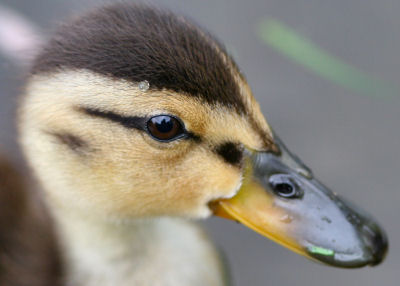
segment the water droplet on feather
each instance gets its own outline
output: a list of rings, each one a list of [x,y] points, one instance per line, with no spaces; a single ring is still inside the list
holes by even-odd
[[[148,81],[146,80],[139,82],[138,86],[141,91],[147,91],[149,89],[150,85]]]

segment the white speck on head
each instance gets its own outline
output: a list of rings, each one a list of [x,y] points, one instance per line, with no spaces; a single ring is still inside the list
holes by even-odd
[[[138,86],[139,90],[141,90],[143,92],[147,91],[149,89],[150,85],[148,81],[146,80],[139,82]]]

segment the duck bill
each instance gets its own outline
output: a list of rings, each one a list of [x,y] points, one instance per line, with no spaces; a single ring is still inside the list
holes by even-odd
[[[224,199],[212,202],[211,206],[215,215],[237,221],[259,233],[297,253],[307,257],[333,266],[351,268],[379,264],[385,256],[388,246],[386,235],[377,223],[370,217],[339,197],[314,178],[310,170],[276,138],[276,143],[280,148],[280,153],[254,152],[248,151],[243,183],[238,193],[232,199]]]

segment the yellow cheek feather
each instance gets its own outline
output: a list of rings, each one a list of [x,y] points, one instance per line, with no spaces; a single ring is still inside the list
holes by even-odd
[[[209,201],[216,198],[232,196],[240,182],[241,173],[239,169],[226,164],[215,155],[199,146],[180,146],[172,153],[158,150],[139,144],[142,148],[133,149],[122,157],[116,152],[109,152],[100,158],[96,158],[96,168],[91,170],[97,178],[95,184],[100,184],[105,191],[99,195],[104,198],[101,203],[108,205],[114,215],[125,217],[133,216],[164,215],[206,216],[210,213],[206,206]],[[136,140],[130,143],[138,143]]]

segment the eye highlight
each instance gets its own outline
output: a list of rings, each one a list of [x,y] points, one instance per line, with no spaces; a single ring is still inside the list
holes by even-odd
[[[168,142],[182,137],[185,133],[184,129],[181,122],[176,118],[172,116],[166,115],[159,115],[153,117],[148,120],[147,125],[147,129],[149,134],[155,139],[159,141]]]

